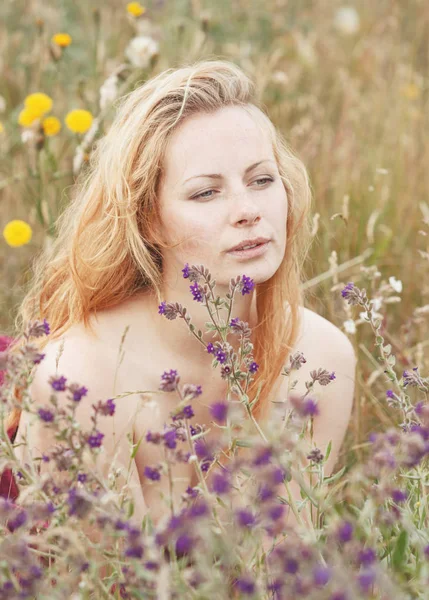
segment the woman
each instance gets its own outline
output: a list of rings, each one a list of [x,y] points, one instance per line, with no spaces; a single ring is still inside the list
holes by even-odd
[[[262,381],[260,396],[252,411],[257,419],[264,420],[283,379],[280,374],[302,331],[303,299],[303,264],[310,241],[309,213],[311,193],[306,169],[256,102],[254,85],[240,68],[228,61],[206,60],[183,68],[166,70],[122,98],[112,126],[93,151],[88,172],[77,185],[75,196],[58,220],[58,238],[36,261],[33,282],[20,308],[16,323],[22,328],[30,319],[47,319],[51,332],[48,338],[36,340],[46,356],[37,369],[30,391],[34,400],[43,403],[51,389],[47,379],[59,374],[88,387],[88,399],[80,404],[76,414],[84,428],[91,428],[91,402],[130,390],[158,390],[160,373],[176,368],[183,383],[201,384],[205,394],[196,409],[195,423],[211,421],[207,406],[216,399],[225,398],[226,382],[212,368],[206,345],[197,342],[181,319],[167,321],[160,313],[161,302],[177,302],[188,307],[196,330],[205,331],[208,314],[203,303],[194,302],[189,291],[190,281],[182,276],[184,265],[204,265],[216,281],[216,294],[225,298],[231,279],[244,274],[256,284],[250,294],[236,294],[232,316],[247,322],[252,330],[253,359],[259,367],[247,392],[252,399]],[[125,434],[132,432],[134,444],[151,430],[161,429],[178,397],[161,393],[156,403],[143,404],[139,395],[118,400],[115,416],[100,423],[104,449],[99,469],[105,474],[114,457],[121,466],[129,465],[130,445]],[[159,500],[159,494],[143,475],[144,467],[164,458],[158,446],[142,443],[126,477],[141,516],[150,506],[157,518],[167,509]],[[175,503],[191,483],[192,465],[181,463],[173,474],[178,481]],[[32,427],[31,443],[40,453],[48,451],[53,442],[44,427]],[[339,353],[351,356],[347,338],[330,323],[329,335],[340,334]],[[129,325],[124,363],[118,368],[117,355],[124,329]],[[352,407],[349,399],[336,435],[341,441]],[[233,246],[266,241],[257,251],[231,252]],[[16,428],[26,415],[14,409],[7,426]],[[57,352],[64,340],[63,354],[57,371]]]

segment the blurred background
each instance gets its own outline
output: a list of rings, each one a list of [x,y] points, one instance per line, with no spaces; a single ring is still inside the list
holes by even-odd
[[[349,280],[366,291],[381,322],[385,343],[391,343],[399,378],[403,370],[417,366],[423,374],[427,366],[429,178],[428,96],[429,90],[429,4],[424,0],[358,0],[345,3],[338,0],[189,0],[134,2],[107,0],[102,2],[3,0],[0,6],[0,212],[2,236],[0,240],[0,334],[14,336],[14,317],[31,275],[32,262],[55,235],[55,221],[71,197],[75,180],[86,167],[92,143],[107,131],[114,115],[113,100],[163,70],[204,58],[224,58],[239,64],[254,80],[264,108],[309,170],[313,193],[313,243],[306,265],[307,305],[342,329],[350,338],[358,355],[355,408],[341,460],[350,464],[363,457],[369,431],[384,429],[396,420],[385,400],[388,384],[377,356],[373,333],[359,307],[346,305],[340,291]]]

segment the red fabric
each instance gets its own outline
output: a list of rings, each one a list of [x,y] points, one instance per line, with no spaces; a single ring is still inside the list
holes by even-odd
[[[19,489],[17,485],[16,480],[11,469],[7,468],[2,473],[0,479],[0,496],[13,501],[19,496]],[[0,351],[5,351],[14,340],[14,338],[7,336],[0,336]],[[19,427],[9,428],[7,432],[9,439],[14,442],[18,428]],[[3,385],[4,381],[4,371],[0,370],[0,385]]]

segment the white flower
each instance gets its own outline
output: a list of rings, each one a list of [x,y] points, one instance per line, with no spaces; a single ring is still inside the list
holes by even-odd
[[[383,320],[383,315],[374,311],[374,310],[373,306],[371,309],[371,313],[372,319],[373,321],[377,319]],[[365,312],[360,312],[359,315],[360,319],[362,319],[367,322],[371,321],[370,320],[367,315],[367,314],[366,310]]]
[[[355,33],[359,30],[360,26],[360,19],[359,15],[356,10],[352,7],[341,7],[336,13],[334,20],[334,24],[339,31],[347,35],[351,35]]]
[[[370,302],[372,305],[372,307],[373,311],[376,311],[380,309],[382,305],[383,301],[382,298],[378,297],[375,298],[370,300]]]
[[[395,280],[397,279],[393,276],[389,278],[389,283],[394,290],[395,291],[399,294],[402,290],[403,289],[401,280]]]
[[[281,84],[287,84],[289,81],[289,77],[284,71],[278,70],[273,73],[271,78],[274,83]]]
[[[355,334],[356,332],[356,326],[354,320],[350,319],[349,319],[343,323],[345,331],[350,334]]]
[[[151,58],[159,52],[159,43],[151,37],[142,35],[143,36],[138,36],[132,39],[125,50],[125,55],[135,67],[143,68],[147,68],[150,63]]]
[[[118,82],[118,77],[115,73],[105,80],[100,89],[100,109],[102,110],[114,101],[116,97],[118,89],[117,90]]]
[[[31,129],[26,129],[22,131],[21,135],[21,139],[23,143],[25,143],[32,142],[35,138],[36,137],[35,132]]]

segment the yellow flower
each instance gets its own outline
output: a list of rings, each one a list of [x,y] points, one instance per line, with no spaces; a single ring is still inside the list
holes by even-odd
[[[4,128],[3,124],[0,122],[0,133],[3,133],[5,129]]]
[[[405,97],[411,100],[415,99],[420,95],[420,91],[419,87],[415,84],[414,83],[410,83],[402,87],[402,92]]]
[[[21,220],[12,220],[4,227],[3,234],[4,238],[9,246],[14,247],[18,247],[27,244],[31,240],[32,236],[32,231],[31,226],[27,223]]]
[[[93,119],[92,114],[88,111],[80,109],[70,111],[66,116],[65,119],[66,126],[72,131],[78,133],[85,133],[91,126]]]
[[[57,33],[52,37],[51,41],[55,44],[61,47],[66,47],[70,45],[72,41],[72,39],[70,35],[66,33]]]
[[[49,116],[49,117],[44,118],[42,122],[43,129],[46,136],[53,136],[57,134],[61,129],[61,123],[59,119],[57,117],[53,116]]]
[[[126,7],[128,12],[134,16],[137,17],[142,15],[147,10],[138,2],[129,2]]]
[[[35,121],[40,118],[40,116],[39,112],[33,110],[28,108],[24,108],[19,114],[18,119],[18,124],[24,127],[29,127]]]
[[[51,98],[47,95],[43,93],[33,93],[26,97],[24,101],[24,104],[26,108],[31,110],[34,114],[36,114],[40,117],[51,110],[53,102]]]

